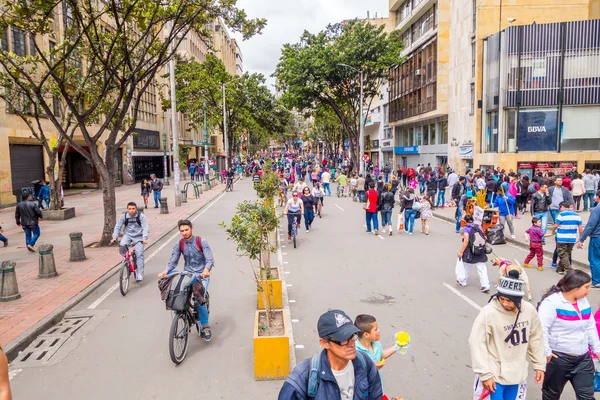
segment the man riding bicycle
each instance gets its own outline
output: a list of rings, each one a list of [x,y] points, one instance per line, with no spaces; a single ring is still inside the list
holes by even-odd
[[[178,223],[178,228],[183,238],[175,244],[166,271],[161,272],[157,277],[161,279],[175,270],[182,254],[184,258],[184,266],[183,273],[192,274],[201,281],[207,294],[210,280],[210,273],[214,265],[214,260],[212,251],[206,240],[193,235],[193,228],[192,223],[188,220],[180,220]],[[199,335],[209,342],[212,336],[209,324],[209,316],[207,304],[201,305],[196,299],[196,307],[200,321]]]
[[[123,236],[119,244],[119,252],[124,258],[127,254],[129,245],[135,243],[134,249],[137,257],[137,272],[135,278],[137,282],[143,281],[144,271],[144,244],[148,243],[149,228],[147,220],[144,214],[138,212],[136,203],[130,202],[127,206],[127,211],[121,215],[115,226],[110,244],[115,243],[123,226]]]
[[[233,190],[233,183],[235,171],[233,167],[231,167],[227,173],[226,178],[227,176],[227,187],[228,187],[231,189],[229,190]]]

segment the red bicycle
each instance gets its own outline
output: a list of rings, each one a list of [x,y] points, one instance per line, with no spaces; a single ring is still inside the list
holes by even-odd
[[[137,271],[137,258],[134,247],[138,243],[133,243],[128,246],[128,250],[124,257],[121,268],[120,273],[120,284],[119,286],[121,294],[124,296],[128,293],[130,276],[133,272],[134,277]]]

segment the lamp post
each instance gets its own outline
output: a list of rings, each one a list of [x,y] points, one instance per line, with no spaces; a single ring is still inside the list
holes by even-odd
[[[180,179],[179,156],[179,143],[178,130],[176,116],[177,111],[176,100],[175,75],[175,61],[172,55],[169,62],[170,78],[171,110],[172,135],[173,151],[173,162],[174,182],[175,206],[181,206],[180,187],[179,189]],[[169,51],[173,54],[174,48],[172,40],[169,46]],[[174,30],[173,22],[170,22],[170,29]]]
[[[206,104],[206,100],[204,100],[203,105],[204,120],[203,124],[204,138],[204,144],[205,162],[204,164],[205,176],[209,176],[208,173],[209,173],[208,156],[208,132],[207,123]]]
[[[365,164],[362,159],[364,152],[364,127],[363,104],[363,71],[349,65],[345,64],[337,64],[337,65],[349,68],[360,74],[360,104],[359,138],[359,157],[360,173],[364,175],[365,169]]]
[[[222,86],[223,108],[223,123],[224,139],[225,161],[225,169],[227,170],[229,167],[229,146],[227,134],[227,128],[226,105],[226,96],[225,87],[231,83],[238,80],[244,76],[240,76],[236,78],[227,82],[223,82]]]
[[[163,180],[165,184],[169,183],[168,179],[167,166],[167,145],[166,124],[166,117],[164,113],[164,111],[162,116],[163,124],[162,131],[163,147]]]

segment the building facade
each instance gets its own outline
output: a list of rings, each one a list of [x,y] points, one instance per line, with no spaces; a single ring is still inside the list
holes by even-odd
[[[390,0],[390,19],[395,19],[396,29],[400,33],[404,43],[404,48],[401,54],[404,59],[403,64],[390,70],[389,95],[389,126],[394,128],[394,142],[395,166],[403,166],[415,167],[419,164],[447,164],[448,122],[448,104],[449,22],[449,0]]]
[[[364,130],[365,138],[365,151],[369,156],[374,166],[379,165],[380,167],[389,166],[391,169],[394,165],[394,133],[393,128],[389,126],[388,82],[385,82],[380,89],[380,95],[372,100],[370,108],[366,114]]]

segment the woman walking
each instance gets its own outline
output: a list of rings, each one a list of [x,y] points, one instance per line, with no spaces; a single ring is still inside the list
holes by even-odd
[[[576,211],[579,211],[582,197],[586,192],[584,183],[582,179],[582,175],[576,173],[572,182],[572,194],[574,199]]]
[[[414,193],[414,188],[411,187],[406,190],[405,194],[401,197],[401,208],[400,213],[404,212],[405,226],[405,232],[408,232],[410,236],[413,234],[415,215],[416,217],[416,212],[413,208],[413,205],[416,200],[416,196]]]
[[[393,194],[388,189],[387,185],[383,185],[382,192],[379,198],[379,206],[381,217],[382,233],[385,234],[386,232],[386,226],[389,226],[389,235],[391,236],[393,231],[391,221],[391,217],[395,203],[395,199]]]
[[[422,224],[421,232],[427,235],[429,234],[429,220],[433,217],[432,210],[434,206],[429,196],[425,195],[421,203],[421,207],[420,211],[421,215],[421,226]]]
[[[538,311],[542,326],[547,359],[548,363],[542,390],[544,400],[559,400],[567,382],[571,382],[578,400],[594,400],[594,383],[595,367],[589,351],[590,346],[595,354],[600,357],[600,342],[596,329],[591,307],[587,299],[591,283],[591,277],[586,273],[579,270],[570,270],[559,282],[548,290],[538,305]]]
[[[311,194],[311,189],[307,187],[304,187],[301,199],[304,206],[304,220],[307,234],[310,231],[312,223],[314,219],[315,215],[316,203],[317,199]]]
[[[144,207],[146,210],[148,207],[148,200],[151,189],[150,183],[145,179],[144,179],[141,184],[141,196],[143,197]]]

